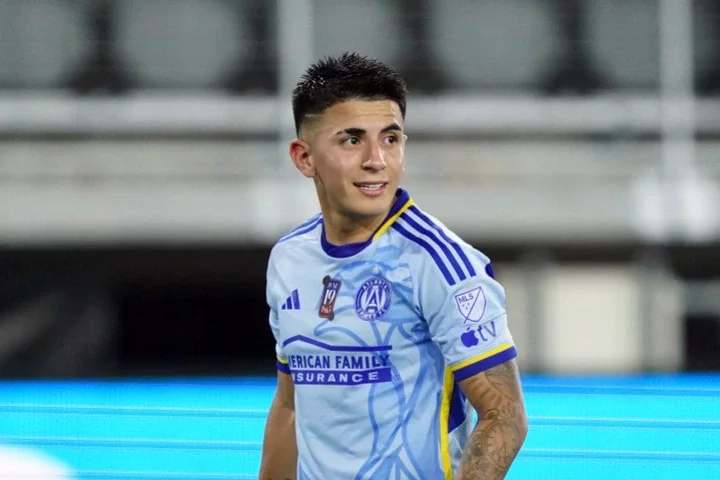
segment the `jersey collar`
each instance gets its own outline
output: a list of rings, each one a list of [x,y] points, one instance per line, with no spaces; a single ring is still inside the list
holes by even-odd
[[[345,258],[357,254],[385,233],[403,212],[413,205],[414,203],[408,192],[402,188],[398,188],[396,195],[396,200],[382,224],[380,225],[369,239],[363,242],[353,243],[341,245],[332,245],[326,238],[324,222],[322,222],[321,245],[325,253],[334,258]]]

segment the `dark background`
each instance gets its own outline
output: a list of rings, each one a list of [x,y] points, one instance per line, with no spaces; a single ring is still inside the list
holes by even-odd
[[[52,311],[60,320],[52,327],[45,328],[33,341],[27,341],[3,364],[4,376],[58,376],[62,377],[105,376],[208,375],[270,374],[274,372],[274,343],[267,321],[268,310],[265,300],[265,271],[270,250],[268,246],[236,247],[160,247],[138,245],[119,248],[21,249],[0,252],[0,267],[6,273],[1,320],[7,327],[8,316],[32,299],[48,295],[61,299],[61,308],[54,304]],[[720,369],[720,317],[709,314],[686,314],[684,318],[685,370]],[[707,245],[702,247],[670,246],[654,248],[655,252],[665,257],[676,274],[685,281],[717,277],[720,272],[720,246]],[[534,245],[534,249],[560,263],[627,263],[649,252],[647,247],[626,244],[575,247],[552,245]],[[518,261],[527,251],[521,246],[476,244],[493,260],[501,278],[502,267]],[[99,302],[103,308],[94,308],[83,325],[84,312]],[[68,327],[68,317],[81,319],[76,329]],[[50,348],[59,343],[73,345],[67,349]]]

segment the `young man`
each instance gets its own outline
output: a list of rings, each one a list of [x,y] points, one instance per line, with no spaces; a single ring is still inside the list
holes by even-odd
[[[260,480],[377,480],[400,479],[433,480],[486,480],[503,478],[525,439],[527,424],[512,339],[508,330],[503,289],[494,279],[489,260],[415,205],[408,193],[399,186],[404,167],[406,83],[386,64],[353,53],[313,64],[292,93],[297,136],[289,149],[294,166],[314,183],[322,211],[276,242],[269,259],[267,292],[271,328],[277,342],[278,386],[266,425]],[[472,407],[478,412],[479,423],[472,425]]]

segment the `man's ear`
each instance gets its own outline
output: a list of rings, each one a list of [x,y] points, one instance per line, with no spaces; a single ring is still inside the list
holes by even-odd
[[[289,144],[289,152],[291,160],[297,169],[307,178],[315,178],[315,168],[311,156],[310,145],[302,139],[296,138]]]
[[[405,133],[403,136],[403,146],[405,145],[408,139],[408,137]],[[406,166],[406,162],[407,161],[403,160],[402,169],[403,173],[405,170]]]

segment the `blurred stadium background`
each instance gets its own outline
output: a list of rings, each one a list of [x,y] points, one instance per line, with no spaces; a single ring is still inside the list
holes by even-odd
[[[303,69],[320,56],[352,50],[378,57],[401,69],[411,85],[407,187],[419,203],[489,255],[508,294],[508,308],[524,377],[532,433],[509,478],[720,479],[720,2],[713,0],[0,0],[0,263],[4,272],[0,286],[0,477],[5,478],[255,479],[264,419],[273,390],[274,360],[264,297],[266,260],[273,241],[317,210],[313,188],[293,171],[285,150],[293,130],[288,94]]]

